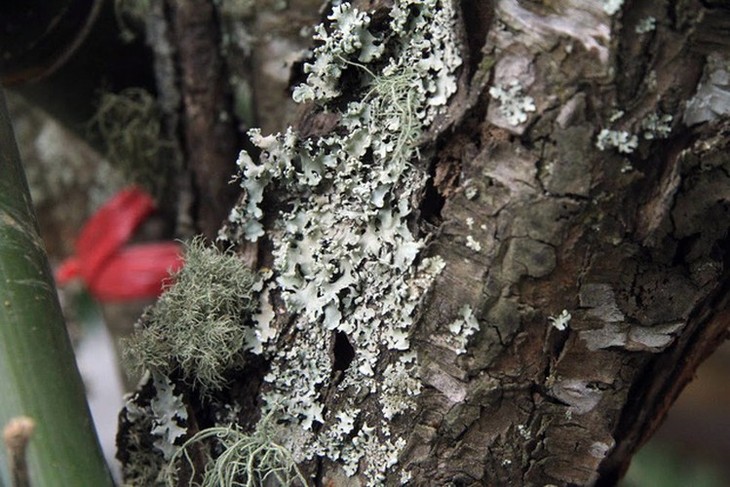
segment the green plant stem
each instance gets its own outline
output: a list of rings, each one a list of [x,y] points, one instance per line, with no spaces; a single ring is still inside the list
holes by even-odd
[[[0,430],[12,417],[25,416],[32,418],[36,426],[27,451],[27,458],[31,484],[35,487],[113,486],[113,482],[103,459],[85,398],[84,389],[76,364],[61,312],[52,276],[31,204],[28,188],[11,127],[4,96],[0,89]],[[6,451],[0,447],[0,476],[6,485],[10,484]]]

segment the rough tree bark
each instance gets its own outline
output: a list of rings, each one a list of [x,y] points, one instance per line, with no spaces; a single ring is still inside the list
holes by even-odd
[[[362,347],[346,327],[324,327],[332,315],[303,306],[294,314],[287,288],[270,284],[264,298],[274,316],[271,350],[291,348],[304,333],[323,333],[330,376],[315,382],[318,411],[304,429],[323,436],[350,420],[343,443],[367,442],[368,429],[399,458],[396,466],[365,454],[354,459],[355,476],[346,476],[337,454],[319,453],[300,465],[315,485],[349,485],[408,482],[412,485],[612,485],[623,475],[633,453],[654,431],[701,361],[728,336],[728,235],[730,184],[730,121],[728,7],[721,2],[689,0],[679,2],[566,0],[547,2],[465,0],[457,4],[453,35],[461,59],[454,92],[437,118],[420,134],[407,169],[430,177],[415,191],[406,229],[424,244],[412,266],[438,256],[445,264],[409,317],[408,342],[417,359],[411,370],[420,384],[404,409],[384,417],[382,384],[404,348],[398,343],[379,354],[372,390],[352,394]],[[262,397],[280,390],[268,372],[288,373],[287,364],[273,352],[249,360],[229,391],[215,400],[239,404],[238,422],[249,428],[271,403]],[[343,130],[341,108],[360,97],[356,61],[342,62],[342,92],[331,97],[338,103],[311,105],[294,131],[300,141],[316,142]],[[272,253],[281,249],[282,230],[275,222],[294,205],[286,187],[269,186],[264,197],[263,238],[254,244],[237,241],[252,260],[282,276],[286,271]],[[383,36],[392,2],[355,2],[355,7],[370,12],[372,33]],[[216,422],[197,399],[190,399],[191,431]],[[459,341],[453,337],[476,322],[479,330]],[[309,312],[321,332],[297,322]],[[265,157],[274,158],[271,141],[258,143]],[[332,188],[318,186],[307,198],[329,193]],[[301,178],[309,177],[300,160],[293,163]],[[349,273],[344,266],[334,272],[333,283]],[[292,414],[281,419],[295,423],[307,414]],[[307,243],[327,247],[333,242],[315,239]],[[376,462],[381,476],[365,475]],[[415,278],[410,265],[401,275]],[[312,300],[323,296],[316,288]]]
[[[728,200],[727,120],[712,116],[705,124],[688,127],[688,102],[696,90],[710,52],[727,58],[727,38],[708,25],[727,21],[727,8],[688,2],[630,2],[612,17],[597,2],[530,2],[502,1],[480,6],[483,18],[494,17],[481,53],[494,67],[492,85],[516,79],[535,100],[536,112],[518,129],[506,126],[480,86],[479,103],[455,124],[434,161],[437,191],[444,198],[431,251],[445,257],[447,267],[438,279],[415,334],[422,340],[421,363],[432,386],[421,397],[423,414],[405,427],[414,431],[405,457],[418,479],[435,479],[434,486],[446,483],[506,485],[579,484],[612,485],[624,473],[632,454],[652,434],[702,359],[726,339],[728,326],[727,248]],[[613,110],[625,111],[617,126],[630,132],[640,130],[642,119],[653,112],[673,115],[672,131],[666,140],[644,140],[632,154],[598,150],[595,141],[602,127],[611,127],[610,115]],[[462,302],[470,302],[484,325],[467,357],[456,362],[432,340]],[[478,46],[485,34],[483,22],[465,23],[469,46]],[[566,331],[547,326],[548,315],[556,315],[565,308],[573,315]],[[656,18],[656,30],[638,34],[636,27],[649,16]],[[484,242],[479,253],[465,247],[468,234]],[[438,174],[452,174],[453,186],[438,186]],[[450,398],[440,375],[460,394]],[[476,198],[467,197],[469,186],[478,189]],[[468,12],[465,4],[465,19],[481,18]]]

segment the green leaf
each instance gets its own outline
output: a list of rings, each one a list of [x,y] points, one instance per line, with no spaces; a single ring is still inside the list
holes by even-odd
[[[53,279],[32,207],[27,184],[15,142],[3,93],[0,89],[0,428],[12,418],[23,415],[31,417],[36,425],[28,450],[28,462],[32,487],[57,486],[113,486],[112,480],[103,459],[85,397],[84,388],[74,359],[73,352],[61,312]],[[0,483],[10,484],[6,451],[0,447]]]

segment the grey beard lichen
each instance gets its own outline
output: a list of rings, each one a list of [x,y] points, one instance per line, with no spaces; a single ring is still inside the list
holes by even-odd
[[[171,461],[188,431],[188,413],[182,391],[178,386],[182,382],[206,399],[210,399],[227,384],[231,374],[245,365],[246,345],[255,338],[252,318],[259,305],[257,297],[261,290],[261,280],[234,254],[206,246],[201,238],[195,238],[186,247],[185,266],[172,276],[173,282],[155,304],[145,312],[131,337],[123,341],[123,358],[128,368],[147,372],[136,393],[128,397],[120,416],[119,442],[125,480],[132,485],[162,485],[170,474]]]
[[[96,112],[90,123],[90,130],[104,147],[105,156],[115,168],[119,170],[127,179],[141,185],[154,195],[164,194],[165,187],[176,167],[172,141],[164,135],[162,113],[154,96],[141,88],[128,88],[118,93],[105,92],[101,94]]]
[[[420,391],[416,357],[410,350],[409,336],[417,307],[445,263],[438,257],[417,259],[425,241],[416,238],[407,224],[415,201],[427,178],[422,165],[417,165],[419,138],[443,110],[449,97],[456,91],[455,72],[461,63],[455,36],[453,7],[449,1],[429,0],[425,1],[399,0],[392,7],[386,28],[371,29],[371,17],[347,3],[336,3],[329,17],[330,27],[317,26],[312,61],[304,65],[307,81],[293,90],[297,102],[313,102],[322,111],[338,115],[338,126],[326,135],[303,138],[290,127],[282,134],[263,136],[258,129],[250,132],[252,141],[262,152],[257,164],[244,151],[238,160],[246,200],[232,211],[227,228],[221,234],[221,239],[255,241],[265,234],[273,243],[274,270],[262,297],[256,333],[246,348],[265,355],[272,361],[263,396],[267,412],[276,411],[276,421],[287,425],[286,446],[301,461],[321,455],[341,464],[347,475],[361,474],[369,485],[383,484],[387,470],[395,464],[406,439],[391,434],[389,420],[415,406],[414,398]],[[356,352],[336,390],[341,408],[326,411],[319,392],[330,385],[333,365],[327,346],[336,332],[345,337]],[[268,292],[278,293],[295,318],[296,333],[284,343],[278,341]],[[266,188],[276,188],[278,212],[273,223],[264,228],[262,202]],[[378,398],[381,413],[359,408],[364,397]],[[348,72],[346,90],[343,83],[343,73]]]
[[[206,248],[201,238],[196,238],[187,246],[185,266],[173,276],[174,282],[159,299],[157,303],[145,313],[133,335],[122,343],[124,360],[127,366],[138,371],[147,370],[170,377],[175,373],[184,381],[204,394],[220,389],[227,383],[226,374],[243,365],[245,346],[250,340],[251,328],[246,326],[257,307],[256,288],[258,279],[235,254],[221,252],[214,248]]]
[[[307,481],[299,470],[290,451],[281,444],[278,438],[279,427],[273,420],[273,411],[261,419],[251,434],[244,433],[233,426],[207,428],[198,432],[182,444],[171,459],[165,475],[167,487],[178,486],[177,464],[187,460],[189,468],[194,470],[195,466],[188,452],[198,443],[211,441],[219,446],[223,451],[215,458],[208,458],[201,482],[197,484],[201,487],[268,486],[285,486],[289,487],[306,486]]]

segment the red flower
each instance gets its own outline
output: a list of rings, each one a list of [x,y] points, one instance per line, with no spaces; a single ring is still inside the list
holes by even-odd
[[[130,238],[136,229],[154,209],[153,199],[139,188],[131,187],[116,194],[94,214],[84,226],[76,243],[76,255],[65,260],[56,272],[57,284],[62,285],[77,277],[82,279],[93,296],[102,301],[117,301],[156,297],[161,293],[164,282],[170,272],[178,270],[183,264],[181,246],[173,242],[164,242],[123,246]]]

